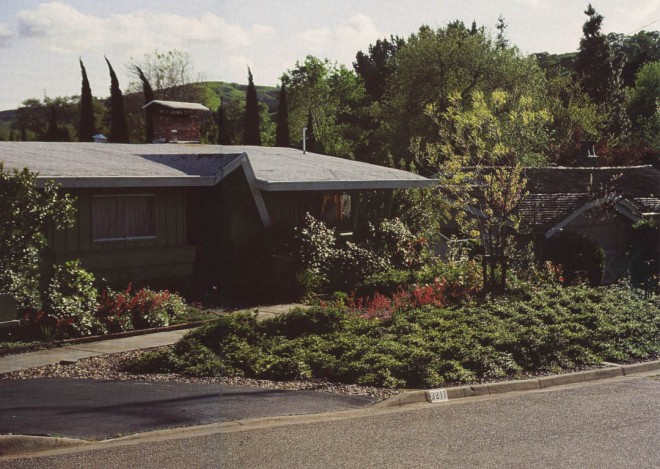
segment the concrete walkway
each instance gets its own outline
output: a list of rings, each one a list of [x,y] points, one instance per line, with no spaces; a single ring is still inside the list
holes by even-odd
[[[32,368],[45,365],[58,363],[62,361],[75,361],[79,359],[140,349],[156,347],[174,344],[189,330],[183,330],[160,332],[136,336],[113,339],[107,339],[91,342],[68,345],[55,348],[0,357],[0,374]]]
[[[105,338],[95,341],[66,345],[50,349],[4,356],[0,358],[0,374],[68,361],[72,361],[95,356],[170,345],[175,343],[190,329],[184,329],[120,338]],[[258,311],[258,319],[268,319],[287,312],[294,308],[303,305],[295,304],[284,304],[255,307]]]

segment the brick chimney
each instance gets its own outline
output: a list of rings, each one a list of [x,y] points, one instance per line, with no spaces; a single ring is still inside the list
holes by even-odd
[[[154,129],[154,138],[153,143],[198,143],[200,140],[201,124],[201,117],[210,111],[206,106],[196,103],[154,100],[146,104],[143,108],[151,115]]]

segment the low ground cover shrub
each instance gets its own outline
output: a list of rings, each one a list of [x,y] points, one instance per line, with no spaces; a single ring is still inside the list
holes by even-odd
[[[658,356],[660,352],[660,300],[657,296],[646,300],[623,288],[591,288],[584,286],[566,287],[550,285],[541,288],[522,290],[515,296],[451,307],[428,304],[395,309],[389,315],[369,317],[343,306],[337,300],[329,305],[297,310],[289,315],[261,322],[251,313],[233,314],[190,333],[172,349],[152,353],[131,366],[135,372],[176,372],[190,375],[243,376],[268,379],[321,378],[342,382],[391,387],[424,387],[525,376],[530,373],[569,370],[597,364],[604,360],[623,362]]]

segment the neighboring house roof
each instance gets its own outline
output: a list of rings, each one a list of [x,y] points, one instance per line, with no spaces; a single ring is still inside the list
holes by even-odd
[[[167,108],[181,110],[206,111],[211,111],[208,107],[198,103],[185,102],[171,101],[157,100],[153,100],[142,107],[145,108],[154,104],[157,104]]]
[[[527,188],[530,194],[521,206],[521,212],[527,225],[536,231],[544,232],[549,237],[578,216],[597,206],[610,202],[618,212],[634,220],[647,216],[659,215],[660,209],[660,171],[652,166],[637,166],[635,167],[569,168],[561,167],[537,168],[525,168],[524,174],[528,181]]]
[[[436,181],[408,172],[314,153],[303,154],[300,150],[285,148],[261,147],[243,147],[191,144],[117,144],[38,142],[0,142],[0,160],[9,168],[28,168],[39,173],[38,180],[53,180],[68,188],[99,187],[155,187],[178,186],[210,186],[216,184],[232,171],[242,166],[253,189],[269,191],[318,190],[393,189],[432,186]]]

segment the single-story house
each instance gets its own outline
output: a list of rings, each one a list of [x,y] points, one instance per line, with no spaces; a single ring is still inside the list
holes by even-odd
[[[27,167],[38,174],[39,184],[51,179],[76,198],[77,222],[73,228],[52,234],[51,253],[54,263],[79,258],[85,267],[100,277],[117,284],[132,282],[162,286],[188,285],[197,282],[204,288],[225,283],[235,277],[260,244],[268,243],[278,228],[290,228],[300,223],[306,211],[348,231],[359,216],[359,201],[361,192],[376,190],[383,194],[398,189],[431,187],[434,181],[409,172],[287,148],[226,146],[191,144],[122,144],[31,142],[0,142],[0,158],[6,169]],[[276,280],[278,273],[275,268],[271,276]]]
[[[649,165],[630,167],[564,167],[528,168],[524,171],[529,195],[520,208],[525,226],[534,236],[541,250],[545,241],[565,230],[583,235],[597,243],[605,252],[605,266],[603,282],[609,283],[619,278],[628,266],[631,255],[632,235],[631,226],[642,220],[650,220],[660,225],[660,169]],[[660,262],[660,236],[656,243],[655,263]]]

